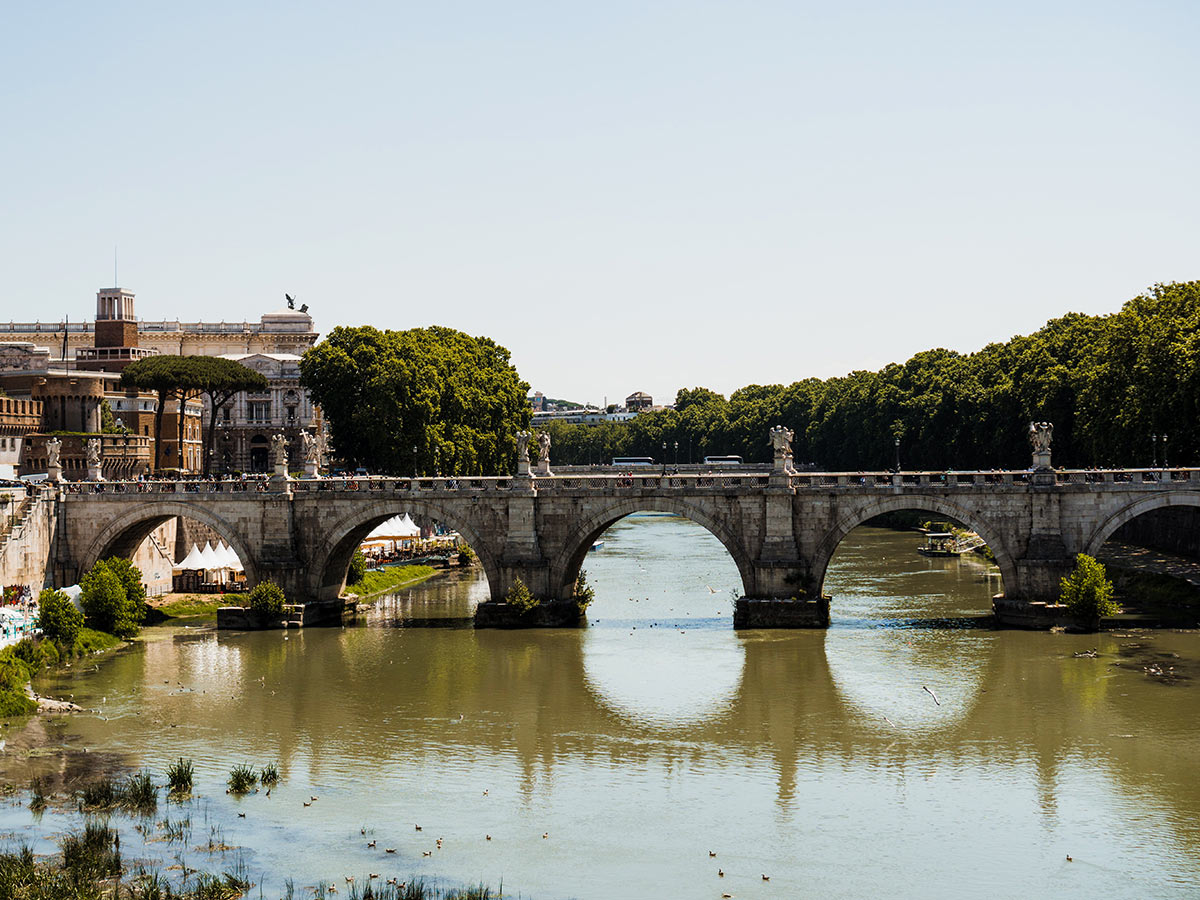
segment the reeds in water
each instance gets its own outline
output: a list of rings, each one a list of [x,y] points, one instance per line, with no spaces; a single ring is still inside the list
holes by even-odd
[[[451,889],[445,892],[433,887],[429,887],[421,880],[408,880],[395,884],[388,882],[382,884],[366,879],[361,889],[356,882],[350,886],[349,900],[499,900],[503,897],[502,891],[494,892],[492,888],[482,885]],[[317,895],[319,900],[325,887],[322,883],[318,889]]]
[[[132,809],[144,812],[152,811],[157,805],[157,787],[153,782],[149,772],[141,772],[128,777],[124,786],[122,799],[125,805]]]
[[[48,797],[45,780],[41,776],[32,778],[30,788],[31,794],[30,809],[35,812],[43,810],[46,806]]]
[[[258,775],[252,766],[245,765],[239,765],[231,769],[227,784],[230,794],[244,794],[254,789],[258,781]]]
[[[115,807],[121,802],[122,794],[120,785],[110,776],[106,776],[83,787],[78,793],[81,809],[107,809]]]
[[[191,759],[186,759],[181,757],[169,765],[166,772],[167,778],[168,794],[181,795],[190,793],[192,788],[194,767]]]
[[[91,878],[104,878],[121,874],[122,868],[118,833],[103,823],[91,822],[86,825],[83,832],[68,834],[62,839],[61,848],[63,869],[78,877]]]
[[[260,769],[259,780],[264,787],[273,787],[279,783],[280,778],[276,764],[272,762],[265,765]]]

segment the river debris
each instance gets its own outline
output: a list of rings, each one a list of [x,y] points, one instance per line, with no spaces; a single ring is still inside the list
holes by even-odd
[[[1098,654],[1097,648],[1092,648],[1085,651],[1080,651],[1073,653],[1073,658],[1087,658],[1092,659],[1097,658]]]
[[[923,685],[922,688],[926,692],[931,696],[934,701],[936,705],[941,706],[940,701],[935,693],[927,686]]]

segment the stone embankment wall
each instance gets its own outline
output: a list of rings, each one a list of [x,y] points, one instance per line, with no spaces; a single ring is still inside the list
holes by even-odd
[[[19,584],[28,585],[35,597],[45,584],[50,564],[53,539],[57,525],[57,505],[53,499],[53,492],[42,488],[30,501],[15,526],[0,538],[0,582],[5,586]]]

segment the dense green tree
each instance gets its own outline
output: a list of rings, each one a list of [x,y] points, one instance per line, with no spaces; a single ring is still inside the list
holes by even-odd
[[[88,627],[124,638],[136,637],[145,614],[145,590],[140,571],[125,559],[114,557],[99,562],[80,580],[82,610]]]
[[[84,622],[84,615],[62,591],[48,588],[41,591],[38,600],[39,626],[46,638],[68,648],[73,647]]]
[[[594,426],[550,425],[556,464],[602,462],[613,456],[646,455],[662,460],[662,443],[668,443],[667,463],[673,461],[674,442],[679,440],[681,460],[733,453],[759,463],[771,460],[767,431],[777,423],[793,429],[795,461],[830,469],[888,469],[894,464],[897,437],[905,468],[1025,468],[1030,462],[1026,423],[1047,420],[1054,423],[1054,464],[1071,467],[1149,465],[1156,446],[1160,464],[1163,456],[1162,434],[1169,434],[1170,462],[1193,463],[1200,440],[1200,282],[1158,285],[1108,317],[1071,313],[1050,321],[1038,331],[966,355],[939,348],[918,353],[905,362],[825,380],[807,379],[787,385],[748,385],[725,398],[703,386],[680,390],[673,410],[643,413],[629,423]]]
[[[509,352],[489,339],[441,327],[386,332],[369,327],[336,327],[325,340],[305,353],[300,363],[302,383],[325,411],[335,452],[343,461],[384,473],[507,474],[515,467],[516,433],[528,427],[532,415],[527,399],[528,387],[511,364]]]
[[[209,421],[205,436],[203,470],[205,475],[211,471],[211,457],[219,408],[243,390],[266,390],[268,383],[265,376],[235,361],[217,357],[158,355],[134,362],[122,372],[121,387],[155,392],[158,396],[155,423],[155,469],[162,465],[160,452],[163,414],[167,403],[173,400],[178,403],[177,424],[178,447],[183,448],[184,422],[187,401],[203,396],[209,398]]]

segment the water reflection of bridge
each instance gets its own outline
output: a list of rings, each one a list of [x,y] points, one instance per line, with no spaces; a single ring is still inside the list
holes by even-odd
[[[802,800],[804,775],[828,766],[908,775],[986,767],[1034,769],[1044,812],[1051,816],[1065,766],[1094,766],[1129,789],[1197,809],[1200,793],[1192,775],[1197,761],[1195,723],[1169,710],[1191,693],[1147,680],[1138,667],[1118,668],[1123,640],[1102,636],[1099,659],[1071,658],[1083,638],[979,630],[936,633],[915,652],[902,649],[912,630],[836,628],[827,632],[717,633],[727,644],[719,658],[736,661],[739,671],[694,686],[707,714],[697,717],[688,696],[676,696],[679,715],[640,716],[636,697],[619,697],[591,658],[598,631],[508,632],[431,629],[402,637],[384,627],[298,634],[287,643],[263,634],[174,646],[166,643],[112,663],[145,668],[121,674],[155,691],[170,659],[171,679],[222,686],[216,691],[156,697],[162,716],[222,735],[229,719],[255,723],[255,739],[277,748],[285,764],[300,763],[318,779],[327,760],[341,767],[349,755],[368,772],[406,761],[431,763],[452,744],[457,757],[514,760],[529,791],[555,770],[615,764],[684,770],[723,765],[766,765],[775,773],[778,804]],[[657,670],[671,667],[667,641],[650,646]],[[884,675],[860,662],[871,653],[894,660]],[[1200,848],[1200,825],[1181,823],[1179,837]],[[942,707],[920,690],[923,683],[936,687]],[[626,664],[646,671],[648,656]]]

